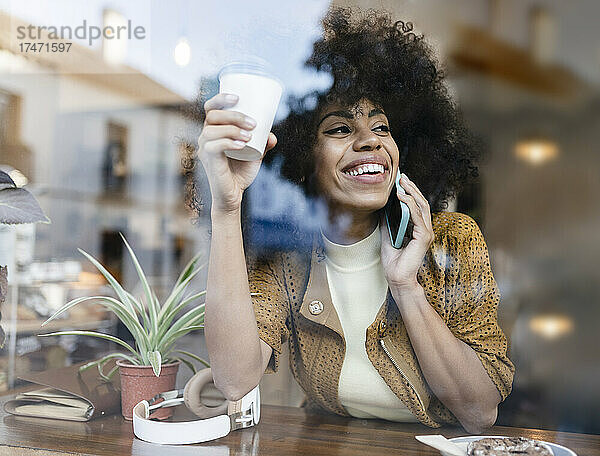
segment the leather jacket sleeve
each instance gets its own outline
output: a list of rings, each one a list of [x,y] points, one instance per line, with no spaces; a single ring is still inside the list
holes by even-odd
[[[456,276],[452,276],[451,283],[446,284],[447,290],[452,296],[450,307],[446,315],[446,324],[456,337],[469,345],[476,353],[488,374],[496,386],[503,400],[510,394],[515,370],[514,366],[507,356],[507,339],[497,321],[497,308],[500,298],[499,290],[491,270],[487,246],[477,223],[469,216],[462,214],[459,223],[464,227],[459,231],[465,234],[453,244],[458,251],[449,253],[460,263]]]
[[[289,333],[286,323],[289,314],[288,297],[283,281],[281,253],[273,253],[265,256],[248,255],[247,260],[249,286],[260,339],[267,343],[272,348],[273,352],[265,373],[272,373],[278,371],[282,343],[287,340]]]

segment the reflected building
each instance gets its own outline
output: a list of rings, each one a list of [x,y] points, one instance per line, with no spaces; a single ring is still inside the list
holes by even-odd
[[[134,268],[124,251],[121,233],[125,236],[136,252],[160,298],[164,289],[169,289],[185,263],[198,251],[206,250],[207,240],[205,230],[192,223],[194,215],[185,203],[189,172],[189,145],[195,143],[200,131],[198,124],[184,112],[191,102],[139,71],[120,63],[107,62],[101,53],[73,43],[68,58],[60,58],[44,53],[23,56],[10,39],[9,31],[22,22],[0,11],[0,164],[19,170],[29,179],[28,187],[36,196],[52,223],[35,227],[34,261],[45,264],[63,264],[67,260],[76,260],[85,274],[98,272],[76,249],[81,248],[100,260],[117,279],[131,289],[139,282]],[[9,382],[12,387],[19,371],[38,370],[84,359],[91,353],[68,357],[74,350],[73,344],[51,359],[40,354],[46,349],[32,333],[20,333],[0,353],[0,370],[10,369]],[[18,318],[35,320],[41,317],[24,304],[24,295],[20,293],[17,310]],[[71,293],[71,282],[55,282],[65,288],[64,299]],[[66,344],[56,338],[43,340],[48,346]],[[122,337],[128,337],[120,323],[115,329]],[[11,312],[3,308],[4,323]],[[46,305],[57,305],[47,296]]]

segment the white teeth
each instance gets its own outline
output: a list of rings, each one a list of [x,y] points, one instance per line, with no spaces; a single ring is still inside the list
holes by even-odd
[[[354,169],[350,171],[346,171],[346,173],[351,175],[354,176],[369,172],[370,173],[384,173],[385,169],[383,165],[379,164],[366,164]]]

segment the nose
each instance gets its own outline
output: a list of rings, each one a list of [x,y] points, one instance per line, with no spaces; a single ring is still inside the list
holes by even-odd
[[[353,148],[355,151],[376,150],[380,149],[382,147],[380,139],[378,135],[373,132],[369,130],[358,137],[353,144]]]

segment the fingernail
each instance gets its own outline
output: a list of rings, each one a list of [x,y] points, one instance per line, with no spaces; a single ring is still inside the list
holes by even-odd
[[[246,116],[244,119],[245,123],[249,125],[251,127],[249,128],[254,128],[256,125],[256,121],[250,117]]]
[[[245,146],[245,143],[242,141],[238,140],[234,140],[233,143],[236,146],[241,147]]]
[[[229,94],[225,95],[225,100],[226,102],[230,102],[232,103],[237,101],[239,97],[237,95],[233,94]]]
[[[241,129],[240,131],[240,135],[245,138],[250,139],[251,135],[251,133],[249,131]]]

